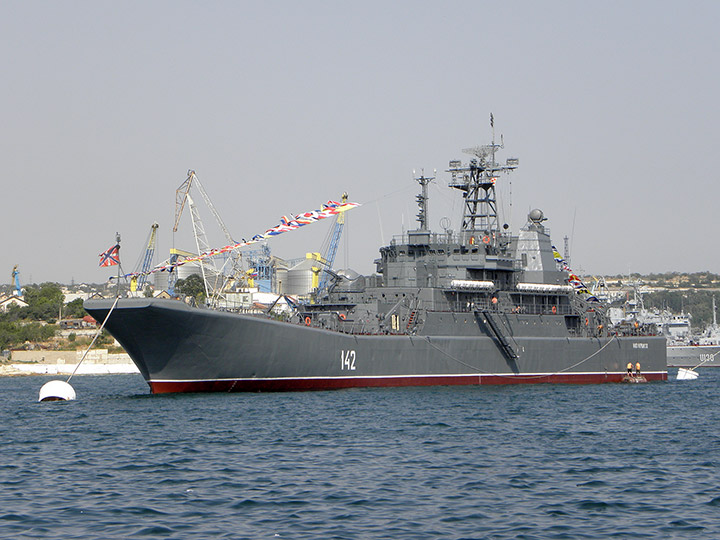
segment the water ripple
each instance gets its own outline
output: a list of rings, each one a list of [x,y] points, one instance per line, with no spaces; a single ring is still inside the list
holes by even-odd
[[[643,385],[545,386],[379,389],[291,394],[213,394],[150,396],[138,376],[86,376],[73,379],[79,398],[73,403],[35,403],[37,390],[48,378],[0,379],[0,386],[14,414],[6,417],[0,480],[0,537],[23,539],[218,538],[238,539],[327,538],[459,539],[720,538],[714,510],[720,505],[720,437],[715,433],[720,414],[713,404],[720,373],[707,370],[697,382]]]

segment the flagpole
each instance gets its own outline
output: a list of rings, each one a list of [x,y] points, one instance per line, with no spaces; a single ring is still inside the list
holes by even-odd
[[[120,258],[119,254],[121,237],[119,233],[120,232],[116,232],[116,243],[118,248],[117,253],[118,263],[117,268],[118,266],[117,285],[117,290],[116,295],[118,299],[120,296],[120,283],[121,269],[121,265],[119,264]]]

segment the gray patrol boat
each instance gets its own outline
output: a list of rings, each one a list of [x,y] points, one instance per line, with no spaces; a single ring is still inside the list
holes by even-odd
[[[600,303],[568,281],[569,273],[558,264],[542,211],[530,211],[526,225],[514,236],[498,218],[495,183],[519,165],[516,158],[496,163],[496,154],[504,145],[494,143],[468,150],[474,156],[468,164],[450,161],[450,186],[463,196],[463,213],[460,231],[436,233],[428,229],[428,178],[420,176],[418,227],[382,246],[374,276],[334,273],[330,284],[305,302],[295,303],[293,315],[281,320],[267,312],[245,313],[191,306],[173,299],[120,298],[113,309],[113,300],[87,300],[85,309],[106,327],[132,358],[153,393],[212,391],[280,391],[402,386],[555,383],[596,383],[628,381],[628,363],[648,380],[667,380],[666,342],[653,325],[613,326]]]

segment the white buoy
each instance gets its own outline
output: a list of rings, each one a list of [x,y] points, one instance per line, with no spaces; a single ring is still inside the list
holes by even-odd
[[[48,382],[41,387],[39,394],[39,401],[68,401],[75,400],[76,394],[72,386],[66,382],[58,380],[54,380]]]
[[[698,373],[692,369],[678,368],[678,373],[676,379],[679,380],[693,380],[698,378]]]
[[[41,388],[39,394],[39,401],[68,401],[75,400],[76,394],[69,382],[72,378],[94,344],[104,327],[110,315],[118,303],[120,297],[117,296],[111,308],[102,324],[98,329],[93,339],[70,376],[66,382],[57,380],[50,381]],[[117,241],[119,242],[120,238],[118,234]]]

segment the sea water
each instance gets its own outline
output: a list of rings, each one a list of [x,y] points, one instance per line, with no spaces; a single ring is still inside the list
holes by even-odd
[[[331,392],[151,395],[139,375],[75,376],[71,382],[78,394],[75,402],[37,402],[38,390],[50,377],[0,378],[3,401],[0,476],[0,539],[115,539],[140,538],[215,539],[424,539],[720,538],[720,408],[718,402],[720,370],[702,369],[698,381],[674,381],[647,384],[531,385],[344,390]]]

